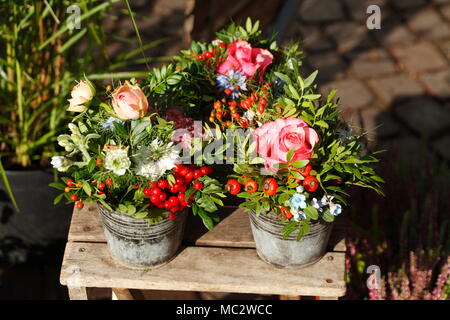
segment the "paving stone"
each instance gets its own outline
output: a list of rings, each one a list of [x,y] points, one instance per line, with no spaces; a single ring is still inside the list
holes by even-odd
[[[426,0],[391,0],[390,3],[396,8],[402,10],[409,10],[416,9],[419,7],[421,7],[427,5],[427,4]]]
[[[299,29],[302,35],[301,38],[303,42],[304,47],[310,52],[322,52],[330,50],[334,48],[334,45],[331,40],[326,37],[321,31],[319,27],[312,26],[308,25],[299,25]]]
[[[446,40],[442,41],[437,41],[436,44],[441,50],[444,54],[447,59],[450,60],[450,40]]]
[[[378,5],[381,9],[382,15],[386,15],[388,8],[384,6],[386,4],[387,0],[344,0],[344,2],[352,18],[359,21],[366,21],[367,17],[368,17],[367,10],[368,6],[373,5]]]
[[[414,98],[399,104],[394,108],[394,112],[397,117],[405,122],[408,126],[411,129],[418,133],[428,136],[432,136],[450,125],[450,109],[444,107],[431,98],[421,96],[423,97]]]
[[[439,9],[438,9],[445,18],[450,21],[450,0],[447,5],[442,5],[444,6],[439,7]]]
[[[448,160],[450,160],[450,135],[447,135],[442,138],[433,142],[433,148],[443,157]]]
[[[388,46],[413,42],[417,38],[401,21],[399,16],[394,16],[392,15],[382,20],[381,29],[376,29],[371,31],[379,41]]]
[[[430,92],[432,94],[441,98],[450,98],[450,68],[437,72],[423,74],[420,78]]]
[[[401,130],[400,125],[392,116],[389,111],[384,111],[377,114],[374,119],[375,123],[376,131],[376,136],[378,140],[381,139],[391,138],[400,134]]]
[[[433,39],[446,37],[450,35],[450,28],[448,24],[440,17],[436,11],[430,8],[425,9],[417,11],[408,15],[407,22],[411,28],[418,36]]]
[[[440,5],[445,4],[450,4],[450,0],[433,0],[433,2]]]
[[[317,54],[309,54],[306,59],[309,65],[315,70],[319,70],[317,77],[318,81],[325,81],[342,77],[346,69],[346,65],[342,58],[335,52],[331,51],[332,52]]]
[[[386,153],[380,154],[387,156],[386,161],[394,161],[400,168],[403,164],[409,167],[414,167],[421,168],[432,159],[435,158],[433,154],[429,152],[423,142],[419,139],[411,135],[404,135],[394,139],[381,140],[377,146],[377,150],[386,150]]]
[[[368,81],[370,86],[383,101],[389,104],[396,100],[411,96],[416,96],[420,95],[424,93],[424,89],[416,82],[404,74],[399,74],[397,75],[384,77],[382,78],[372,79]]]
[[[347,56],[351,62],[351,70],[357,75],[364,78],[379,76],[392,73],[395,71],[395,66],[393,62],[387,53],[384,49],[373,49],[358,53],[352,53]]]
[[[362,108],[370,104],[373,100],[373,95],[363,82],[355,79],[343,79],[327,83],[320,87],[320,91],[323,95],[327,95],[331,89],[337,89],[336,97],[340,97],[340,103],[343,107],[356,108]]]
[[[307,23],[319,23],[335,21],[341,20],[345,18],[345,16],[340,1],[332,0],[303,0],[300,6],[300,16],[302,20]]]
[[[363,128],[366,133],[368,140],[370,146],[372,146],[377,139],[377,131],[376,127],[379,125],[377,120],[379,116],[383,111],[379,109],[374,107],[371,107],[360,111],[361,125],[362,129]]]
[[[326,34],[335,41],[339,52],[348,52],[352,50],[363,49],[368,48],[374,45],[374,42],[370,33],[365,24],[360,23],[352,21],[350,22],[341,22],[335,23],[329,26],[325,30],[325,34]]]
[[[410,72],[415,73],[429,70],[438,69],[446,66],[447,62],[437,48],[430,43],[426,42],[419,42],[421,43],[413,44],[402,47],[396,47],[392,49],[393,53],[402,65]]]

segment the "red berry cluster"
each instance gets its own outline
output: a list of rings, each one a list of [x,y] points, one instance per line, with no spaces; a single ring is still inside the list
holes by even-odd
[[[78,200],[79,196],[75,193],[81,188],[81,184],[76,182],[71,179],[70,179],[66,181],[67,188],[66,186],[64,190],[66,193],[70,193],[72,191],[76,191],[70,195],[70,200],[75,202],[75,208],[80,209],[84,208],[84,203],[80,200]],[[104,194],[103,190],[104,190],[106,186],[109,186],[113,184],[113,180],[109,178],[106,178],[104,183],[99,181],[98,183],[94,180],[92,181],[93,185],[97,183],[98,194]]]
[[[273,178],[267,178],[263,183],[262,187],[262,191],[267,195],[271,196],[276,194],[278,187],[278,182]],[[225,186],[225,188],[229,193],[234,195],[238,194],[241,190],[241,183],[236,179],[230,179]],[[244,185],[244,191],[248,193],[254,193],[258,191],[259,187],[256,181],[252,179],[248,179],[244,176],[241,178],[246,179]]]
[[[288,176],[288,184],[290,180],[295,182],[302,185],[306,191],[311,192],[313,192],[317,190],[319,186],[319,182],[318,181],[315,177],[310,175],[312,168],[311,164],[308,164],[302,168],[298,169],[295,170],[300,173],[304,178],[303,180],[299,179],[296,179],[291,175]]]
[[[185,207],[189,205],[194,198],[195,193],[186,201],[185,196],[185,192],[189,185],[192,184],[193,188],[200,191],[203,187],[203,183],[196,179],[212,173],[212,168],[204,166],[200,168],[194,165],[186,166],[181,164],[177,164],[173,171],[175,179],[175,183],[171,184],[165,179],[161,179],[155,182],[149,183],[149,186],[143,189],[143,194],[149,198],[149,205],[161,208],[165,208],[171,212],[168,217],[172,220],[175,219],[175,213],[181,210]]]
[[[197,54],[197,56],[196,56],[199,61],[203,61],[209,64],[211,63],[211,60],[207,60],[207,59],[214,58],[217,53],[218,53],[217,48],[213,48],[213,50],[211,51],[207,51]],[[222,49],[226,49],[229,45],[228,41],[227,43],[221,43],[217,46]]]
[[[244,97],[240,100],[228,100],[225,98],[216,101],[213,106],[215,110],[211,111],[209,120],[212,122],[218,122],[224,127],[228,127],[234,122],[244,127],[247,127],[251,125],[250,121],[240,115],[247,110],[254,108],[259,114],[263,114],[268,103],[266,98],[268,97],[268,88],[273,84],[268,82],[262,86],[263,91],[260,95],[256,92],[252,92],[248,97]],[[230,95],[233,91],[228,88],[224,90],[225,95]],[[224,108],[228,105],[229,112]],[[237,85],[236,89],[241,89]]]

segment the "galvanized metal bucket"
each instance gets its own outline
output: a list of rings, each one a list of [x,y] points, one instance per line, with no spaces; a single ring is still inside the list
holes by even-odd
[[[176,254],[182,241],[184,232],[187,215],[187,209],[176,213],[176,219],[172,220],[166,218],[159,222],[149,226],[145,219],[137,219],[115,211],[109,211],[99,203],[99,211],[101,215],[103,223],[104,231],[111,254],[119,261],[128,266],[145,268],[146,267],[155,267],[169,262]]]
[[[252,231],[258,255],[263,260],[277,267],[284,268],[299,268],[308,266],[314,264],[322,258],[326,251],[327,245],[332,228],[332,223],[328,223],[320,220],[309,222],[309,231],[304,235],[300,241],[295,241],[299,231],[294,232],[287,238],[283,240],[282,231],[284,224],[274,218],[277,216],[273,213],[270,213],[266,216],[262,214],[258,216],[253,212],[249,213]]]

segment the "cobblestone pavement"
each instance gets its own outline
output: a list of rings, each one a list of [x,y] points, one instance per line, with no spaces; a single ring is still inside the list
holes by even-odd
[[[318,69],[319,90],[325,94],[332,88],[337,88],[343,114],[348,122],[369,131],[368,137],[371,145],[380,149],[393,149],[404,155],[414,158],[419,157],[418,147],[424,145],[424,152],[450,161],[450,0],[301,0],[296,14],[282,36],[282,43],[302,39],[305,58],[303,70],[306,74]],[[133,4],[138,12],[138,25],[145,40],[150,41],[169,36],[169,42],[150,51],[148,55],[173,55],[185,46],[182,41],[185,3],[181,0],[166,1],[162,0],[140,0]],[[378,5],[381,10],[381,29],[369,30],[365,23],[369,16],[366,12],[368,5]],[[129,20],[113,23],[115,30],[125,37],[134,37],[134,31],[129,28]],[[110,51],[121,50],[111,45]]]
[[[424,153],[450,160],[450,0],[302,0],[294,20],[283,37],[283,41],[303,39],[305,58],[305,73],[319,69],[319,90],[326,94],[330,88],[337,88],[344,116],[352,124],[368,130],[371,144],[384,149],[395,149],[403,155],[413,158],[419,155],[418,146],[424,146]],[[370,16],[366,12],[367,6],[377,4],[381,10],[381,29],[369,30],[366,26],[366,19]]]

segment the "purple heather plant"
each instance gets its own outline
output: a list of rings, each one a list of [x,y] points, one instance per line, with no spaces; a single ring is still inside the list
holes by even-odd
[[[381,175],[386,181],[385,188],[386,198],[374,198],[356,189],[352,194],[352,205],[353,213],[347,234],[347,249],[346,264],[348,289],[346,299],[395,300],[446,300],[450,298],[450,218],[448,214],[450,210],[450,175],[447,165],[431,160],[421,165],[419,170],[413,165],[399,161],[392,154],[385,157],[391,161],[382,161],[383,165],[380,169]],[[368,289],[366,283],[368,276],[365,269],[370,265],[379,265],[381,272],[380,289]],[[367,208],[371,209],[367,215]]]

